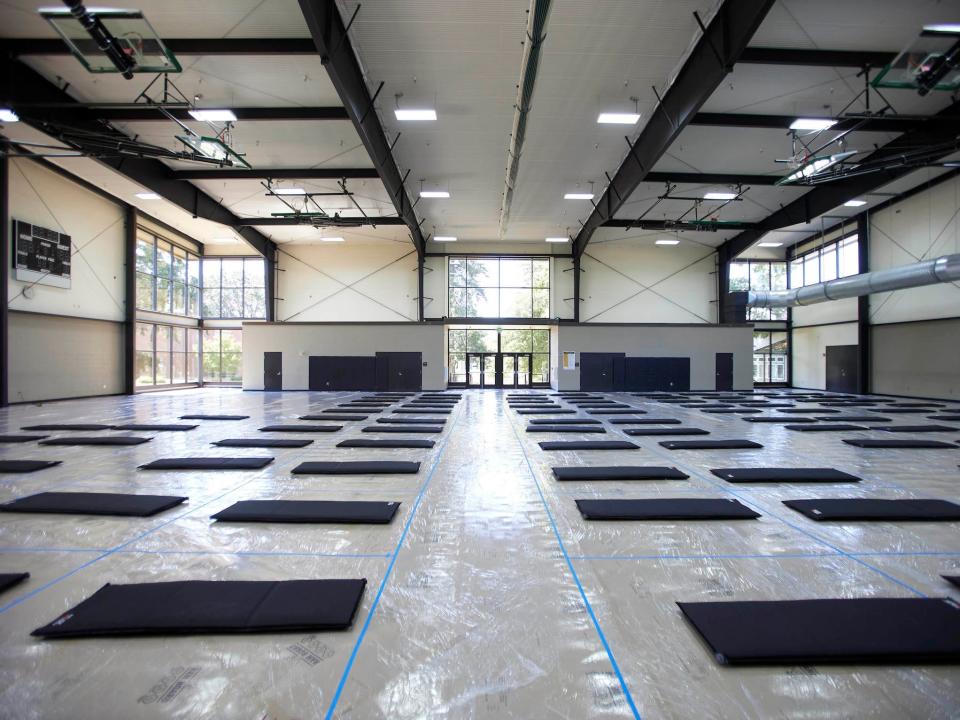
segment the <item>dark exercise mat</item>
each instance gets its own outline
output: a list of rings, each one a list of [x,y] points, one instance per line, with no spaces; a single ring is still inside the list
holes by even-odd
[[[626,441],[617,441],[577,440],[572,441],[542,441],[538,443],[541,449],[546,451],[563,450],[631,450],[640,449],[640,445]]]
[[[873,430],[878,430],[890,432],[960,432],[960,428],[948,426],[932,424],[924,425],[896,425],[871,428]]]
[[[706,435],[711,433],[709,431],[698,428],[677,427],[675,428],[629,428],[622,430],[626,435],[633,436],[653,436],[676,435]]]
[[[553,467],[552,471],[557,480],[566,481],[601,480],[605,481],[634,480],[687,480],[689,476],[673,467],[649,466],[595,466],[591,467],[577,466],[569,466],[567,467]]]
[[[607,420],[610,424],[621,425],[657,425],[666,424],[673,425],[682,424],[681,420],[673,418],[614,418]]]
[[[574,425],[578,424],[587,425],[597,425],[602,424],[602,421],[596,419],[578,418],[539,418],[528,421],[533,425],[553,424],[560,425]]]
[[[576,433],[604,433],[607,431],[604,427],[596,425],[528,425],[525,431],[529,433],[536,432]]]
[[[198,420],[242,420],[249,419],[250,415],[228,415],[206,414],[192,414],[188,415],[184,415],[180,416],[180,419],[189,420],[197,419]]]
[[[756,416],[741,418],[744,422],[759,423],[788,423],[792,424],[809,423],[819,422],[813,418],[805,417],[785,416],[781,417],[775,416]]]
[[[628,409],[595,409],[587,410],[587,414],[592,415],[631,415],[636,414],[638,415],[647,414],[646,410],[634,408],[630,408]]]
[[[673,498],[657,498],[655,499],[579,499],[575,501],[578,508],[585,519],[598,520],[725,520],[755,519],[761,516],[735,499]]]
[[[132,436],[112,436],[90,437],[80,437],[74,436],[49,439],[40,441],[39,445],[62,446],[128,446],[139,445],[151,441],[153,438]]]
[[[558,408],[560,407],[551,407],[549,408],[530,408],[520,409],[516,411],[518,415],[539,415],[562,414],[576,414],[577,410]]]
[[[29,573],[23,572],[25,573],[6,573],[0,574],[0,593],[4,592],[9,589],[17,585],[30,577]]]
[[[357,438],[341,441],[335,447],[348,448],[431,448],[435,446],[435,441],[415,438]]]
[[[114,585],[108,584],[49,624],[34,631],[30,634],[51,639],[106,636],[161,635],[339,630],[349,627],[353,621],[366,585],[366,579],[325,579],[321,580],[257,581],[187,581]]]
[[[359,410],[341,409],[325,409],[320,411],[321,415],[346,414],[353,416],[356,415],[356,416],[368,414],[376,414],[368,410]],[[317,419],[331,419],[326,417],[321,417]]]
[[[180,496],[144,495],[115,493],[70,492],[43,492],[0,505],[0,511],[4,512],[123,516],[138,517],[148,517],[169,509],[184,502],[189,498]]]
[[[762,411],[758,409],[712,409],[704,408],[701,412],[716,414],[760,414]]]
[[[110,425],[92,424],[39,424],[41,425],[23,426],[20,429],[30,431],[91,431],[110,430],[114,428]]]
[[[244,500],[237,503],[211,516],[215,520],[227,522],[325,523],[344,523],[383,524],[391,522],[400,504],[399,502],[345,501],[299,501],[277,500]]]
[[[786,429],[794,431],[817,432],[842,431],[861,431],[870,430],[867,427],[849,424],[823,424],[801,425],[791,425],[789,424],[784,426]]]
[[[433,415],[449,415],[450,411],[439,409],[419,409],[399,408],[393,411],[398,414],[410,414]]]
[[[753,441],[745,440],[706,440],[702,441],[663,441],[659,443],[662,447],[673,450],[700,450],[723,449],[754,449],[763,448],[762,444]]]
[[[308,446],[314,442],[312,439],[262,438],[237,438],[235,439],[226,439],[214,442],[213,445],[224,447],[270,448],[300,448]]]
[[[434,417],[424,418],[398,417],[388,417],[377,418],[375,422],[382,424],[433,425],[444,425],[447,418],[438,418]]]
[[[813,520],[819,521],[842,520],[940,521],[951,521],[960,520],[960,505],[945,500],[923,499],[832,498],[834,499],[807,499],[782,501],[785,505]]]
[[[4,444],[23,443],[37,441],[50,437],[47,435],[0,435],[0,443]]]
[[[318,415],[309,415],[301,416],[297,419],[307,421],[359,421],[366,420],[369,416],[366,414],[358,415],[348,414],[320,414]]]
[[[900,664],[954,661],[960,660],[960,608],[945,599],[923,598],[864,598],[779,601],[733,601],[678,603],[680,609],[710,647],[718,661],[725,664],[787,664],[792,665],[884,663]]]
[[[911,408],[901,408],[883,407],[881,408],[869,408],[871,411],[886,414],[922,414],[930,411],[929,409]]]
[[[887,418],[859,415],[840,415],[836,416],[816,416],[817,420],[836,423],[839,422],[868,422],[872,423],[881,422],[892,422],[892,420]]]
[[[933,402],[909,402],[905,403],[895,403],[890,406],[892,407],[907,408],[942,408],[947,406],[945,404]]]
[[[368,433],[396,433],[401,434],[405,433],[422,434],[437,434],[443,432],[443,427],[438,426],[418,425],[377,425],[363,427],[361,432]]]
[[[952,576],[942,575],[942,577],[955,586],[960,587],[960,576]]]
[[[831,410],[820,408],[802,408],[795,407],[791,408],[782,408],[778,411],[783,414],[801,414],[814,415],[818,413],[839,413],[839,410]]]
[[[329,433],[336,432],[342,429],[343,425],[313,425],[295,424],[293,425],[269,425],[257,429],[261,432],[279,432],[302,433]]]
[[[357,475],[380,474],[415,474],[419,472],[420,462],[398,461],[367,461],[345,462],[316,461],[302,463],[292,470],[293,474]]]
[[[182,458],[166,458],[157,460],[138,467],[147,470],[255,470],[264,468],[273,461],[274,457],[242,457],[238,458],[218,457],[186,457]]]
[[[27,473],[59,465],[63,461],[28,460],[0,460],[0,473]]]
[[[932,420],[955,421],[960,421],[960,415],[946,414],[942,414],[940,415],[932,415],[926,417]]]
[[[164,431],[188,431],[196,429],[199,426],[195,424],[126,424],[113,426],[113,430],[140,431],[155,431],[159,432]]]
[[[925,440],[895,439],[876,439],[844,438],[843,442],[847,444],[863,448],[880,449],[958,449],[959,446],[948,442]]]
[[[832,468],[777,468],[722,468],[709,470],[712,474],[730,483],[801,482],[805,483],[816,482],[860,482],[861,478]]]

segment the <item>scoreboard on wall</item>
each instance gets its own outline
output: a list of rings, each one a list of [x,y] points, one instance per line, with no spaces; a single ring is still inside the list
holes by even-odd
[[[62,233],[18,220],[13,220],[13,262],[16,280],[65,288],[71,288],[71,236]]]

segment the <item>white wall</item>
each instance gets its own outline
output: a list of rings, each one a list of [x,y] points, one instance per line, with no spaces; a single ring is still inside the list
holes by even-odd
[[[792,310],[792,320],[794,328],[805,326],[844,322],[856,322],[858,318],[858,298],[847,298],[842,300],[831,301],[805,306],[795,306]]]
[[[825,347],[836,345],[858,345],[858,330],[856,321],[849,323],[801,328],[794,328],[791,351],[793,387],[825,390]]]

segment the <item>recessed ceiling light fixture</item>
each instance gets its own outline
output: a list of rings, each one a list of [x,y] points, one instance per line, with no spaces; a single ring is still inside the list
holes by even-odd
[[[573,192],[571,193],[567,193],[564,195],[564,199],[569,200],[592,200],[595,194],[591,193],[579,193]]]
[[[655,241],[655,245],[670,246],[679,245],[679,239],[659,239]]]
[[[456,242],[458,237],[453,236],[434,236],[433,239],[434,242]]]
[[[940,23],[938,24],[923,25],[923,31],[925,32],[943,34],[960,34],[960,23]]]
[[[761,242],[756,246],[760,247],[769,248],[780,247],[784,244],[782,242],[769,241],[765,242]]]
[[[627,113],[605,112],[599,114],[597,120],[597,124],[611,124],[632,125],[637,123],[640,117],[640,113]]]
[[[138,198],[142,200],[158,200],[162,198],[159,194],[152,192],[139,192],[134,195]]]
[[[321,242],[336,243],[345,241],[343,237],[320,237]]]
[[[791,122],[790,129],[795,130],[808,130],[815,131],[828,129],[837,123],[837,120],[825,118],[799,118]]]
[[[851,199],[842,204],[846,207],[860,207],[868,203],[867,201],[859,199]]]
[[[306,191],[302,188],[298,187],[292,187],[288,188],[273,188],[271,192],[275,195],[305,195]]]
[[[233,111],[228,109],[193,109],[188,112],[195,120],[210,122],[236,122],[237,118]]]
[[[548,237],[544,240],[549,243],[565,243],[569,241],[568,237]]]
[[[404,109],[396,108],[395,113],[397,121],[434,121],[438,118],[435,109]]]
[[[451,194],[447,191],[420,191],[420,197],[427,198],[449,198]]]
[[[15,111],[9,108],[3,107],[5,108],[0,108],[0,122],[14,123],[19,121],[19,117]]]
[[[707,192],[703,197],[707,200],[718,200],[722,201],[735,199],[737,197],[737,193],[725,192]]]

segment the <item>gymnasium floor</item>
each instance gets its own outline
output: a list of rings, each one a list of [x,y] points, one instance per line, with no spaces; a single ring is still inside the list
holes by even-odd
[[[0,717],[21,718],[480,718],[943,718],[960,716],[960,670],[955,666],[844,666],[722,667],[679,612],[675,601],[929,595],[960,597],[940,575],[960,572],[958,523],[815,523],[781,505],[782,499],[811,497],[960,498],[960,450],[866,450],[843,444],[840,437],[878,437],[879,432],[804,433],[623,394],[607,394],[655,415],[711,431],[709,438],[747,438],[763,443],[762,450],[670,451],[655,437],[632,438],[642,450],[543,452],[536,442],[582,436],[525,433],[528,418],[507,407],[504,391],[465,391],[439,436],[433,450],[337,449],[334,445],[374,421],[346,422],[338,433],[305,435],[315,442],[304,449],[236,449],[209,445],[224,437],[254,437],[262,425],[288,421],[367,393],[267,393],[206,389],[11,407],[0,411],[0,434],[41,422],[174,422],[185,413],[238,413],[252,416],[243,422],[203,421],[191,432],[158,432],[146,445],[119,448],[0,445],[0,459],[62,459],[62,465],[30,474],[0,476],[1,501],[52,489],[188,495],[188,504],[146,519],[3,514],[0,518],[0,572],[29,571],[31,579],[0,596]],[[345,632],[45,641],[29,635],[105,584],[180,579],[289,579],[367,577],[368,583],[354,626]],[[403,502],[392,523],[384,526],[216,524],[208,517],[239,499],[392,499]],[[576,497],[737,497],[763,516],[748,522],[589,522],[580,517]],[[857,485],[729,485],[709,473],[710,467],[830,466],[862,477]],[[691,475],[687,481],[557,482],[551,465],[670,465]],[[419,475],[373,477],[292,476],[289,471],[302,460],[421,460]],[[135,468],[158,457],[191,456],[274,456],[276,461],[261,471],[147,472]],[[604,423],[608,433],[583,439],[623,439],[622,426]],[[892,416],[896,423],[926,423],[927,414]],[[922,438],[960,442],[958,432],[924,434]]]

